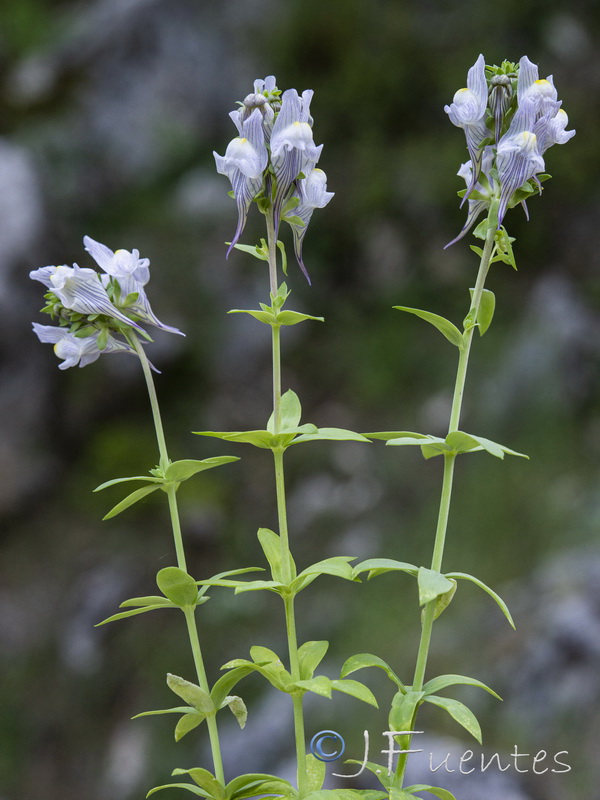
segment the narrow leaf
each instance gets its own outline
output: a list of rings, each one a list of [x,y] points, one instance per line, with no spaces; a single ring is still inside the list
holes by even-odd
[[[438,706],[445,710],[454,719],[463,727],[481,744],[482,742],[481,729],[478,721],[472,711],[464,704],[454,699],[430,695],[425,697],[425,701]]]
[[[189,713],[182,716],[175,726],[174,737],[176,742],[180,741],[186,734],[200,725],[206,717],[202,714],[194,713]]]
[[[390,730],[401,731],[408,731],[412,730],[413,719],[416,711],[424,696],[423,692],[416,692],[410,691],[406,693],[397,692],[393,699],[388,721],[390,726]]]
[[[418,791],[427,791],[436,796],[441,800],[456,800],[456,797],[449,791],[443,788],[430,786],[428,785],[420,784],[406,787],[406,791],[411,795]]]
[[[495,294],[490,290],[484,289],[482,294],[477,317],[477,321],[479,328],[479,332],[482,337],[487,330],[488,330],[493,318],[495,310]],[[470,289],[471,296],[473,296],[474,290]]]
[[[189,774],[196,784],[205,791],[209,793],[210,796],[216,800],[226,800],[226,793],[225,788],[208,770],[201,768],[188,769],[190,770],[178,769],[173,770],[172,775],[178,775]]]
[[[502,699],[495,691],[479,680],[465,676],[454,674],[447,674],[439,676],[428,681],[423,687],[423,691],[427,694],[433,694],[449,686],[456,685],[466,685],[478,687],[483,689],[499,700]]]
[[[156,605],[145,606],[141,608],[137,608],[127,611],[118,613],[109,617],[101,622],[96,624],[95,627],[98,627],[113,621],[123,619],[154,610],[167,607],[165,603],[164,604]]]
[[[301,313],[290,310],[286,310],[278,313],[276,319],[278,324],[287,325],[294,325],[306,320],[324,321],[324,318]]]
[[[461,579],[468,580],[474,583],[491,596],[498,605],[504,614],[510,625],[515,629],[514,621],[506,604],[499,595],[483,582],[471,575],[459,572],[446,573],[446,577],[453,579]]]
[[[114,485],[125,482],[134,481],[139,481],[155,483],[164,483],[162,478],[146,476],[133,476],[131,477],[127,477],[110,480],[96,487],[93,491],[97,492]]]
[[[370,689],[363,684],[353,679],[344,679],[340,680],[331,680],[331,688],[354,697],[375,707],[378,708],[378,704],[376,699]]]
[[[390,666],[382,659],[375,655],[366,653],[357,654],[348,658],[342,667],[339,677],[344,678],[348,675],[358,670],[371,667],[377,667],[383,670],[389,678],[402,692],[406,692],[405,686]]]
[[[309,753],[306,758],[307,786],[307,790],[310,792],[320,790],[324,782],[326,774],[326,764],[323,760],[318,759],[311,753]]]
[[[198,787],[188,783],[172,783],[155,787],[147,793],[146,797],[148,797],[155,793],[164,789],[175,788],[184,789],[200,797],[207,798],[212,797],[209,793],[203,790]]]
[[[325,440],[332,441],[348,441],[369,442],[369,440],[363,435],[353,431],[337,428],[318,428],[316,433],[307,434],[299,436],[293,440],[292,444],[311,441]]]
[[[236,684],[243,678],[254,670],[251,666],[244,665],[231,669],[231,671],[221,677],[213,686],[210,695],[213,702],[216,708],[220,708],[225,698]],[[222,669],[226,667],[225,665]]]
[[[131,598],[120,603],[120,608],[134,607],[157,606],[173,607],[173,604],[165,597],[157,595],[158,596],[148,596]]]
[[[241,697],[237,696],[227,696],[223,702],[223,706],[227,705],[236,719],[241,729],[245,727],[248,715],[247,708]]]
[[[139,489],[130,494],[108,512],[103,518],[104,521],[114,517],[132,505],[143,499],[143,498],[160,488],[159,485],[154,484]]]
[[[356,578],[361,572],[369,571],[368,579],[372,578],[391,571],[402,571],[412,575],[417,575],[418,571],[418,567],[410,563],[397,561],[392,559],[382,558],[373,558],[364,561],[354,567],[353,574]]]
[[[239,457],[227,456],[215,457],[202,460],[182,460],[171,463],[165,473],[165,480],[176,482],[181,482],[200,472],[217,467],[221,465],[239,460]]]
[[[209,695],[202,689],[198,686],[176,675],[169,673],[167,675],[167,683],[170,689],[187,703],[199,711],[208,714],[215,712],[215,706]]]
[[[301,679],[308,679],[312,678],[315,670],[325,656],[329,646],[329,642],[325,641],[310,641],[305,643],[298,649],[299,667]]]
[[[182,707],[177,707],[166,709],[153,710],[139,713],[130,719],[135,719],[148,716],[170,714],[178,713],[179,714],[185,714],[190,713],[199,714],[193,707],[189,706],[180,706]]]
[[[226,313],[243,313],[247,314],[260,321],[266,324],[272,325],[276,322],[276,318],[275,314],[271,311],[266,311],[243,309],[232,309]]]
[[[394,306],[395,309],[404,311],[415,315],[436,327],[445,337],[449,341],[457,347],[462,348],[463,344],[463,336],[457,327],[452,323],[446,319],[436,314],[419,309],[401,306]]]

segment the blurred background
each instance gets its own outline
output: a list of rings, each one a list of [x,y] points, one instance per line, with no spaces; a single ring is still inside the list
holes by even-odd
[[[481,51],[489,64],[526,55],[554,78],[577,137],[547,153],[547,169],[554,177],[529,204],[530,223],[518,208],[507,219],[520,270],[494,265],[488,283],[497,295],[497,315],[488,334],[474,343],[462,427],[529,454],[531,461],[475,455],[459,460],[445,566],[477,575],[504,595],[518,624],[514,633],[489,598],[467,583],[436,626],[429,675],[458,672],[482,679],[503,695],[504,704],[472,689],[453,692],[476,710],[484,729],[483,751],[437,709],[423,713],[423,749],[456,753],[531,753],[516,769],[449,775],[413,765],[414,781],[440,783],[465,800],[597,800],[600,723],[600,565],[599,246],[600,23],[595,3],[532,0],[409,2],[405,0],[62,0],[4,0],[0,6],[0,268],[1,272],[0,485],[0,800],[130,800],[167,781],[173,767],[210,766],[203,727],[175,745],[172,716],[129,721],[137,712],[174,705],[163,678],[167,671],[194,678],[181,619],[161,612],[94,629],[126,597],[153,593],[156,570],[174,562],[165,504],[156,494],[112,521],[100,519],[125,492],[91,493],[105,479],[146,472],[158,459],[142,375],[134,359],[112,355],[87,368],[59,372],[54,353],[31,334],[31,320],[41,321],[42,286],[27,279],[29,270],[49,264],[92,264],[81,243],[85,233],[113,248],[137,249],[153,263],[148,295],[159,318],[186,331],[187,339],[157,334],[151,357],[162,372],[156,379],[172,459],[237,454],[242,460],[189,481],[179,492],[191,571],[197,577],[262,562],[255,529],[276,526],[272,469],[268,452],[194,437],[191,430],[262,428],[270,412],[270,340],[266,327],[227,309],[254,307],[269,294],[265,266],[242,253],[224,254],[237,220],[228,180],[215,172],[212,150],[222,154],[235,132],[227,114],[252,88],[253,79],[275,73],[280,88],[314,89],[315,142],[326,144],[320,161],[336,198],[312,220],[303,249],[313,286],[290,264],[291,308],[327,318],[284,330],[284,387],[299,392],[305,421],[360,430],[416,430],[439,435],[447,425],[456,352],[427,324],[391,309],[398,304],[426,308],[461,323],[478,264],[466,241],[442,250],[462,227],[456,170],[467,157],[463,136],[443,111]],[[416,448],[316,443],[291,450],[286,462],[293,548],[300,567],[331,555],[382,556],[429,564],[441,474],[441,460],[424,461]],[[331,639],[324,671],[333,678],[353,652],[375,652],[411,681],[419,629],[414,581],[388,574],[361,586],[322,577],[298,599],[299,639]],[[250,770],[292,775],[291,703],[254,676],[237,686],[251,713],[244,733],[225,710],[220,716],[228,777]],[[224,662],[261,643],[285,654],[282,608],[274,594],[217,591],[197,613],[211,682]],[[348,756],[361,758],[364,728],[369,728],[376,761],[393,687],[366,672],[361,676],[380,696],[380,712],[347,697],[307,699],[307,735],[330,727],[345,736]],[[561,752],[571,771],[532,774],[533,754]],[[264,233],[254,208],[243,241],[254,244]]]

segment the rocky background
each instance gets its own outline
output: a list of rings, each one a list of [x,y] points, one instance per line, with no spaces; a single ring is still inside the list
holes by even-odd
[[[478,454],[460,461],[445,564],[475,574],[499,590],[514,611],[516,634],[487,597],[466,584],[436,628],[430,670],[474,675],[497,688],[504,704],[469,689],[458,695],[473,705],[484,725],[484,754],[531,753],[516,769],[434,776],[464,800],[597,800],[600,690],[600,600],[599,213],[600,50],[598,10],[588,3],[529,0],[432,2],[399,0],[4,0],[0,6],[0,473],[0,800],[132,800],[168,778],[172,767],[208,766],[204,735],[192,734],[175,746],[169,716],[130,721],[135,713],[172,704],[163,678],[167,670],[193,677],[180,621],[162,613],[94,629],[126,597],[151,593],[156,570],[173,562],[166,510],[156,495],[110,522],[99,521],[120,495],[90,491],[108,478],[146,471],[158,459],[141,374],[133,360],[119,356],[61,374],[51,350],[31,334],[30,320],[40,320],[41,286],[28,280],[28,270],[48,264],[91,264],[81,242],[85,233],[113,248],[137,248],[153,262],[149,294],[158,317],[185,330],[187,339],[157,335],[153,355],[172,458],[241,455],[243,460],[190,481],[180,492],[192,573],[200,578],[228,568],[262,563],[254,531],[276,523],[271,468],[266,452],[194,438],[190,430],[259,428],[270,414],[270,342],[261,324],[225,313],[267,299],[267,278],[262,265],[237,251],[225,262],[225,245],[236,225],[227,179],[215,173],[212,150],[222,153],[235,132],[226,114],[259,77],[275,73],[280,87],[314,88],[315,141],[326,143],[321,162],[336,198],[313,219],[304,248],[313,286],[291,265],[289,280],[296,308],[327,319],[284,331],[284,385],[300,393],[307,421],[362,430],[409,429],[438,434],[447,422],[455,355],[434,330],[391,309],[397,303],[427,308],[460,322],[467,308],[466,288],[478,265],[465,242],[443,251],[462,225],[455,172],[466,156],[463,137],[442,112],[481,51],[489,63],[527,55],[555,79],[577,137],[546,155],[553,178],[531,202],[529,224],[517,209],[508,216],[520,271],[497,264],[489,280],[499,302],[492,330],[475,346],[464,413],[465,427],[528,453],[532,460],[500,461]],[[300,565],[330,555],[387,556],[428,563],[442,466],[409,448],[323,443],[293,450],[287,461],[293,543]],[[353,652],[376,652],[410,682],[419,626],[413,583],[390,575],[361,586],[320,579],[299,599],[300,639],[331,638],[325,669],[332,677]],[[227,771],[291,771],[290,704],[251,677],[238,687],[251,711],[246,732],[222,716]],[[216,589],[200,620],[210,676],[255,643],[285,651],[277,598],[256,593],[239,599]],[[378,750],[386,716],[343,696],[331,702],[315,697],[308,702],[307,734],[331,727],[345,736],[349,755],[360,757],[364,727]],[[482,750],[439,712],[422,715],[431,737],[420,747],[440,754]],[[532,757],[540,750],[568,752],[569,773],[532,774]],[[255,214],[243,239],[252,243],[264,233]],[[365,673],[385,708],[390,689]],[[415,781],[432,782],[430,772],[415,761]]]

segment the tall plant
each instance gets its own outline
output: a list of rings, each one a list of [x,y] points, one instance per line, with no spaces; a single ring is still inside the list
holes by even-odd
[[[539,80],[537,67],[527,59],[486,68],[482,55],[468,72],[467,87],[457,92],[451,105],[444,107],[453,123],[464,130],[470,159],[458,172],[468,186],[460,193],[467,208],[467,222],[452,244],[471,231],[484,244],[470,246],[481,260],[462,329],[435,313],[403,306],[396,307],[433,325],[457,350],[458,364],[447,436],[401,431],[361,434],[341,428],[322,428],[301,421],[301,403],[294,390],[283,391],[281,344],[286,326],[323,319],[287,308],[290,293],[278,270],[287,275],[286,247],[279,236],[282,221],[291,226],[295,260],[310,283],[303,259],[303,241],[314,210],[325,206],[334,195],[327,191],[325,173],[316,166],[323,148],[314,144],[310,106],[313,91],[278,90],[274,76],[255,82],[254,89],[230,115],[239,133],[228,145],[224,157],[215,153],[217,170],[230,179],[239,221],[227,255],[234,247],[264,262],[269,298],[256,309],[233,309],[230,313],[246,313],[270,330],[273,369],[272,412],[265,425],[246,431],[197,433],[235,444],[247,444],[272,453],[278,530],[259,528],[258,539],[269,573],[266,578],[246,580],[238,576],[263,568],[237,567],[210,578],[198,579],[189,574],[177,503],[178,486],[202,471],[236,460],[237,456],[170,461],[150,362],[146,355],[149,325],[179,335],[179,330],[159,322],[144,291],[149,279],[149,261],[136,251],[112,250],[86,236],[83,243],[100,270],[65,265],[44,267],[30,273],[47,287],[45,312],[59,325],[33,325],[42,342],[53,343],[62,369],[90,364],[104,354],[124,351],[140,360],[157,437],[158,463],[146,474],[106,481],[98,491],[132,481],[142,484],[113,507],[104,518],[110,519],[157,490],[165,492],[174,545],[174,565],[161,569],[155,578],[160,594],[124,600],[119,611],[100,625],[155,610],[178,609],[182,613],[195,680],[169,673],[167,686],[184,704],[139,715],[176,714],[176,741],[206,722],[212,754],[211,768],[174,769],[174,776],[187,775],[193,782],[164,784],[148,793],[175,787],[212,800],[238,800],[259,795],[318,800],[345,800],[361,794],[370,800],[409,798],[426,789],[443,800],[453,797],[446,789],[426,785],[404,786],[407,757],[419,709],[425,701],[443,709],[480,741],[482,732],[474,715],[465,705],[439,692],[461,683],[496,693],[479,680],[454,674],[427,678],[426,670],[434,622],[451,601],[459,581],[473,581],[496,601],[512,625],[511,615],[501,598],[478,578],[461,572],[442,572],[443,558],[457,456],[483,450],[499,458],[519,454],[480,435],[463,431],[460,422],[469,358],[476,328],[482,336],[492,323],[496,299],[484,285],[492,263],[515,265],[511,239],[503,223],[507,212],[539,192],[545,175],[544,153],[549,147],[572,138],[551,78]],[[353,555],[325,558],[298,570],[292,554],[293,529],[287,513],[284,461],[288,449],[299,444],[324,440],[365,442],[384,439],[389,446],[418,445],[426,459],[442,456],[443,466],[441,497],[430,567],[389,558],[372,558],[352,567]],[[296,619],[295,597],[321,575],[358,582],[365,573],[369,578],[397,570],[417,578],[421,618],[421,636],[412,683],[404,683],[387,663],[375,655],[363,652],[346,660],[338,680],[315,674],[329,647],[326,641],[299,642],[301,623]],[[347,676],[368,666],[383,669],[396,687],[388,721],[400,753],[395,770],[365,762],[383,785],[383,790],[322,790],[326,763],[306,750],[303,698],[307,691],[328,698],[337,690],[376,707],[378,701],[365,685]],[[296,751],[297,784],[260,772],[226,778],[217,723],[217,713],[227,706],[243,728],[248,710],[233,688],[245,677],[256,672],[290,698],[291,737]],[[250,647],[250,658],[237,658],[224,664],[224,674],[211,685],[204,666],[197,610],[207,599],[207,589],[215,586],[233,589],[236,594],[264,590],[280,596],[288,648],[284,658],[263,644]],[[264,215],[266,235],[257,246],[239,242],[252,204]]]

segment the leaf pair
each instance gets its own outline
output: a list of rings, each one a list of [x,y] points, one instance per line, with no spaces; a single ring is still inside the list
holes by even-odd
[[[283,797],[290,800],[295,800],[298,796],[298,792],[288,781],[269,774],[248,774],[236,777],[225,786],[208,771],[202,768],[194,768],[190,769],[174,769],[172,776],[189,775],[195,783],[174,783],[156,787],[151,790],[147,796],[163,789],[174,788],[184,789],[197,796],[214,800],[243,800],[261,795]]]
[[[300,400],[295,392],[289,390],[281,396],[279,425],[276,433],[274,413],[269,419],[266,429],[260,430],[225,432],[203,431],[195,431],[196,435],[208,436],[228,441],[251,444],[260,448],[273,450],[284,449],[294,444],[310,441],[323,440],[354,441],[368,442],[367,438],[361,434],[344,429],[334,428],[318,428],[309,422],[300,426],[301,412]]]
[[[242,699],[238,696],[226,696],[221,698],[216,685],[210,694],[197,685],[169,672],[167,676],[167,686],[189,705],[144,712],[136,715],[134,719],[147,716],[170,714],[182,714],[175,728],[175,740],[178,741],[189,732],[197,727],[209,716],[214,716],[221,708],[228,707],[232,712],[241,728],[245,726],[247,718],[247,709]]]
[[[370,438],[385,440],[387,445],[396,446],[420,446],[424,458],[428,459],[439,455],[454,456],[465,453],[485,451],[498,458],[504,459],[505,454],[526,458],[528,456],[481,436],[466,433],[462,431],[453,431],[444,438],[408,431],[387,431],[385,432],[372,432],[364,434]]]
[[[97,487],[94,492],[100,491],[117,484],[132,481],[140,481],[150,484],[135,491],[127,496],[110,510],[102,519],[106,520],[114,517],[158,489],[164,489],[169,485],[178,488],[181,483],[198,473],[228,463],[239,460],[239,457],[227,456],[222,456],[199,460],[186,459],[170,463],[165,469],[155,468],[150,476],[136,476],[114,479],[106,482]]]

